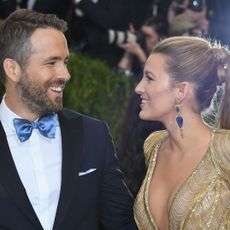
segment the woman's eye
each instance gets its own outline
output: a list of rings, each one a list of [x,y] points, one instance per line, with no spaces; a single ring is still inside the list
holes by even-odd
[[[149,76],[146,76],[147,81],[153,81],[153,78]]]

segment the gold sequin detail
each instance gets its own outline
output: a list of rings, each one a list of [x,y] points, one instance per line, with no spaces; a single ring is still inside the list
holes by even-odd
[[[194,229],[211,230],[230,230],[230,131],[226,130],[213,130],[211,139],[207,153],[188,179],[184,183],[174,197],[169,213],[169,230],[190,230]],[[151,215],[148,205],[148,193],[150,182],[155,166],[158,149],[162,141],[166,139],[168,135],[166,131],[159,131],[150,135],[145,142],[144,146],[146,162],[148,169],[147,173],[135,201],[134,208],[135,219],[140,230],[158,230]]]

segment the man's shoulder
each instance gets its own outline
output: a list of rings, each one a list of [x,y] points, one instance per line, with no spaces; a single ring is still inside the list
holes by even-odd
[[[86,115],[72,110],[71,109],[63,108],[58,114],[60,127],[69,130],[77,130],[83,133],[88,137],[92,137],[96,139],[100,139],[102,137],[106,136],[110,133],[109,130],[108,126],[106,122]]]
[[[63,108],[62,111],[59,112],[59,116],[62,116],[67,119],[70,120],[75,119],[73,120],[80,119],[85,123],[92,123],[96,124],[98,123],[102,123],[102,121],[96,118],[88,116],[88,115],[81,113],[78,112],[67,108]]]

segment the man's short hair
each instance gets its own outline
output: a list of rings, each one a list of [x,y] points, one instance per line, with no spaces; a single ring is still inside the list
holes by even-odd
[[[0,78],[4,84],[6,78],[4,69],[3,68],[3,62],[5,58],[10,58],[15,60],[23,69],[26,65],[27,61],[31,54],[32,50],[30,38],[35,30],[41,28],[53,28],[65,33],[67,29],[67,24],[64,20],[60,19],[54,14],[45,14],[37,12],[32,10],[24,9],[19,9],[10,14],[5,20],[1,22],[0,27]]]

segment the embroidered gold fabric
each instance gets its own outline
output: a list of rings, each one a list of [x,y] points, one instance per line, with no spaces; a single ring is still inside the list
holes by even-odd
[[[208,150],[202,160],[190,176],[183,184],[174,197],[168,214],[169,216],[169,230],[203,230],[207,229],[216,230],[230,230],[230,130],[212,130],[211,138]],[[150,182],[155,166],[158,150],[162,141],[166,139],[168,134],[166,131],[160,131],[152,133],[146,140],[144,146],[146,164],[148,168],[146,175],[135,201],[134,208],[134,213],[136,222],[140,230],[157,230],[157,227],[151,214],[148,204],[148,194]]]

